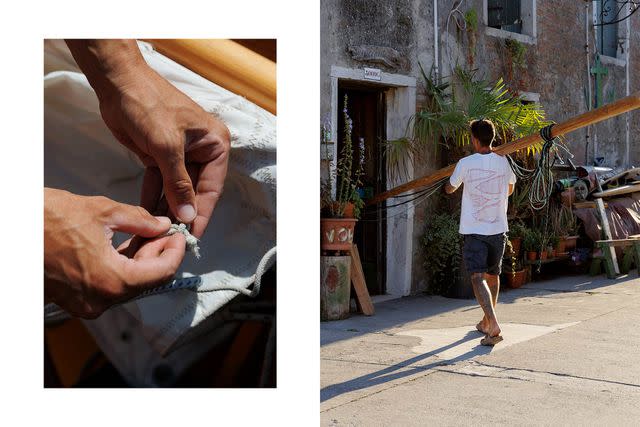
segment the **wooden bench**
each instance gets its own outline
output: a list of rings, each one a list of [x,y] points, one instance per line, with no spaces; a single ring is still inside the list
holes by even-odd
[[[611,248],[619,247],[624,248],[624,255],[621,273],[625,274],[629,272],[632,261],[638,270],[640,276],[640,236],[634,235],[626,239],[620,239],[600,240],[595,242],[597,247],[602,250],[602,256],[594,257],[590,271],[590,275],[596,275],[600,273],[600,267],[602,262],[604,262],[605,271],[608,278],[614,278],[618,275],[616,273],[617,261],[611,255]]]

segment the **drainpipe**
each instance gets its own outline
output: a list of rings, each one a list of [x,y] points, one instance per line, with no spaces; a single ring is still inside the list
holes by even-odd
[[[434,20],[433,24],[434,30],[434,64],[435,78],[438,82],[439,72],[439,57],[438,28],[438,0],[433,0],[433,12]]]
[[[626,96],[630,96],[630,50],[631,28],[630,23],[631,19],[627,18],[626,21],[626,35],[627,39],[626,48],[626,64],[625,68],[626,80],[626,91],[625,89]],[[630,115],[628,112],[625,116],[626,122],[626,150],[625,163],[627,167],[630,167]],[[632,2],[628,2],[628,14],[631,15],[632,11],[631,6]]]
[[[589,41],[590,19],[590,13],[589,6],[590,0],[585,0],[585,51],[586,59],[587,85],[587,101],[588,105],[587,110],[592,110],[592,93],[590,71],[590,46]],[[588,164],[588,149],[589,143],[593,143],[593,159],[594,165],[597,155],[596,139],[593,135],[593,142],[590,141],[591,135],[591,126],[585,127],[586,133],[585,162],[585,164]]]

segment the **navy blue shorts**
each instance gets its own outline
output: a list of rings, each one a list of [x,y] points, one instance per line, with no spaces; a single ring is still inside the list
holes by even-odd
[[[502,260],[504,253],[506,241],[506,232],[494,235],[484,235],[472,234],[464,235],[463,257],[467,272],[472,273],[487,273],[493,275],[497,275],[501,274]]]

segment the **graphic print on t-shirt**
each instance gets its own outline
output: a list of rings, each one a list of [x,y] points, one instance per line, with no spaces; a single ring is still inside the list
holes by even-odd
[[[505,194],[504,184],[505,178],[505,174],[499,174],[494,170],[490,170],[474,168],[468,171],[467,188],[470,192],[470,199],[472,203],[473,216],[478,222],[493,223],[498,221],[500,213],[501,203]]]

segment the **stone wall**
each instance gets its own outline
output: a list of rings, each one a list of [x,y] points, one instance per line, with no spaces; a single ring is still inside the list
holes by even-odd
[[[491,80],[504,77],[511,89],[537,94],[548,118],[558,122],[586,111],[588,87],[585,24],[585,1],[537,0],[535,44],[526,44],[525,69],[511,68],[504,38],[495,36],[483,23],[483,0],[464,0],[459,9],[464,14],[471,6],[476,10],[479,23],[475,33],[476,45],[473,54],[469,48],[469,36],[463,31],[457,30],[455,18],[462,22],[459,14],[450,12],[454,1],[438,0],[440,75],[447,75],[455,63],[468,67],[471,60],[479,75]],[[419,63],[428,71],[434,64],[433,2],[413,0],[385,1],[343,0],[322,0],[321,5],[321,113],[324,118],[330,109],[330,66],[335,65],[352,68],[373,67],[389,72],[413,76],[418,80],[417,105],[423,100]],[[587,142],[587,130],[576,131],[566,138],[578,164],[594,162],[594,140],[597,140],[597,157],[603,157],[603,165],[616,166],[624,164],[626,147],[626,117],[620,116],[590,128],[591,136]],[[428,279],[422,267],[422,255],[419,244],[428,212],[435,208],[431,200],[415,208],[412,289],[417,292],[425,288]],[[607,102],[624,97],[626,86],[624,61],[603,64],[609,71],[603,79],[602,95]],[[631,17],[631,37],[630,92],[640,91],[640,13]],[[640,165],[640,112],[630,113],[630,164]],[[415,176],[425,175],[439,168],[438,162],[429,157],[425,164],[416,166]],[[619,24],[619,38],[627,37],[626,22]],[[590,44],[593,52],[595,33],[590,25]],[[619,49],[618,58],[626,58],[626,52]],[[591,53],[589,60],[592,67],[594,58]],[[593,74],[591,82],[593,92]]]

